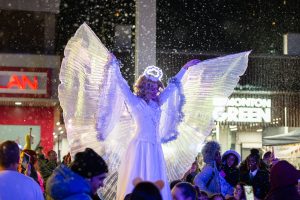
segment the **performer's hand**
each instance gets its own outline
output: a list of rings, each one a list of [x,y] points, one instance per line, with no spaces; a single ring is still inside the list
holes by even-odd
[[[201,62],[201,61],[197,59],[194,59],[189,61],[182,67],[187,70],[188,68]]]

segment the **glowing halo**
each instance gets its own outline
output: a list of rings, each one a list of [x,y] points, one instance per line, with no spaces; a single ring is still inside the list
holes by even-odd
[[[145,75],[147,79],[149,79],[153,81],[161,81],[161,79],[163,75],[163,73],[161,69],[155,66],[148,66],[145,70],[143,74],[144,75]]]

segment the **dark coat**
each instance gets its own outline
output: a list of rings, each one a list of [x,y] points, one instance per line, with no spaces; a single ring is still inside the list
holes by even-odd
[[[241,174],[240,179],[240,181],[252,186],[254,191],[254,196],[260,199],[264,199],[270,189],[269,174],[269,173],[263,170],[258,169],[257,173],[252,180],[250,179],[249,170],[247,173]]]
[[[235,167],[228,167],[228,165],[226,164],[222,166],[222,169],[225,173],[226,174],[225,179],[232,187],[235,187],[239,181],[240,175],[239,169]]]
[[[297,190],[296,186],[292,185],[282,188],[280,188],[276,190],[270,191],[270,192],[265,199],[266,200],[296,200],[300,200],[300,196]]]

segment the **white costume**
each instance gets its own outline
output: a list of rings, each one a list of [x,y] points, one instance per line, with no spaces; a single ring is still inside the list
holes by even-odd
[[[95,150],[107,160],[109,168],[109,175],[106,181],[103,193],[106,199],[113,199],[116,195],[118,200],[123,199],[126,194],[133,190],[132,180],[137,177],[150,181],[155,181],[161,179],[166,182],[162,194],[165,200],[171,199],[168,180],[179,179],[189,167],[197,154],[199,147],[210,132],[214,124],[212,116],[214,107],[213,102],[214,97],[228,97],[232,92],[239,79],[246,69],[247,65],[249,52],[241,53],[204,61],[191,67],[187,70],[183,69],[172,79],[167,87],[159,96],[159,104],[152,101],[148,103],[131,92],[127,83],[121,75],[118,62],[110,53],[87,25],[83,24],[69,41],[65,49],[65,54],[60,73],[59,98],[64,114],[65,123],[72,155],[89,147]],[[226,102],[222,102],[225,107]]]

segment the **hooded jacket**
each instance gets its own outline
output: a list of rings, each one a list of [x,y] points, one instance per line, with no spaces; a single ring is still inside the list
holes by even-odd
[[[54,200],[92,200],[92,189],[88,181],[83,178],[83,177],[70,170],[67,166],[63,165],[61,165],[55,169],[53,173],[49,178],[47,182],[46,189],[46,193]]]
[[[216,193],[221,193],[221,187],[220,183],[219,170],[215,161],[215,156],[218,151],[220,151],[220,146],[217,142],[213,141],[211,141],[206,143],[202,150],[202,153],[203,159],[206,164],[198,175],[195,176],[194,182],[200,189],[208,193],[209,196]]]

